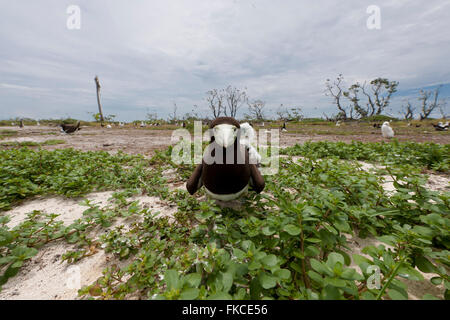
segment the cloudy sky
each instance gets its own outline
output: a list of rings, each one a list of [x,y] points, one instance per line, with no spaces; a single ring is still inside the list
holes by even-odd
[[[102,102],[105,114],[115,114],[119,120],[143,119],[148,111],[166,118],[176,102],[179,114],[192,111],[194,104],[196,113],[207,115],[205,92],[213,88],[223,88],[230,84],[247,90],[249,97],[266,101],[268,114],[275,113],[279,105],[302,107],[307,116],[317,116],[335,112],[330,99],[324,95],[324,81],[342,73],[348,83],[382,77],[400,81],[399,91],[392,104],[394,114],[406,96],[413,100],[421,88],[443,84],[442,97],[450,95],[450,0],[407,1],[393,0],[302,1],[298,0],[179,0],[127,1],[97,0],[93,1],[69,0],[12,1],[0,0],[0,120],[15,117],[48,118],[73,117],[88,120],[97,109],[94,76],[98,74],[102,87]],[[381,11],[381,29],[369,30],[366,23],[370,15],[366,12],[368,5],[377,5]],[[80,29],[67,29],[67,7],[77,4],[81,11]]]

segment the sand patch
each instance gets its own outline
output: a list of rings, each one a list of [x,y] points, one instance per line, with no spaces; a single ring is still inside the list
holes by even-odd
[[[89,194],[83,198],[73,199],[61,197],[42,197],[24,202],[24,203],[10,210],[3,213],[3,215],[8,215],[12,220],[7,224],[9,228],[13,228],[21,223],[28,216],[26,215],[34,210],[38,210],[48,214],[54,213],[60,215],[55,219],[62,222],[67,226],[83,216],[83,212],[89,208],[80,204],[83,199],[88,199],[93,204],[97,205],[102,208],[108,204],[111,197],[114,192],[112,191],[108,191],[106,192],[98,192]]]
[[[130,261],[120,261],[100,250],[93,255],[85,258],[77,263],[69,264],[65,261],[61,261],[61,257],[65,252],[74,248],[73,246],[62,242],[49,244],[40,249],[38,254],[28,261],[15,277],[9,279],[0,293],[0,300],[26,300],[30,299],[39,300],[72,300],[78,298],[78,291],[82,286],[89,285],[96,281],[102,275],[102,271],[107,267],[115,264],[119,267],[124,267]]]

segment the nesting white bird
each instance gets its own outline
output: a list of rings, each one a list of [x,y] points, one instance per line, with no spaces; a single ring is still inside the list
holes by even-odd
[[[431,124],[434,126],[435,130],[440,131],[444,131],[448,130],[449,126],[449,124],[447,121],[446,124],[444,124],[441,122],[440,121],[437,125]]]
[[[106,127],[106,128],[111,129],[112,127],[109,123]]]
[[[252,126],[247,122],[240,124],[240,143],[246,146],[249,150],[249,155],[250,163],[255,164],[260,164],[262,159],[261,155],[258,153],[256,149],[252,144],[254,140],[255,136],[255,132]]]
[[[385,121],[381,127],[382,136],[385,138],[393,138],[394,136],[394,132],[392,128],[390,127],[390,123],[386,121],[386,123]]]

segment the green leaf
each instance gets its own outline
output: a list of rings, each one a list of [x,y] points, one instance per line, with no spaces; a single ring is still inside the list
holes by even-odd
[[[408,297],[406,297],[398,291],[393,289],[389,289],[388,292],[388,296],[393,300],[407,300]]]
[[[218,292],[212,295],[207,297],[207,300],[232,300],[232,296],[227,293],[222,292]]]
[[[326,265],[322,263],[315,259],[311,259],[310,262],[312,268],[320,274],[324,274],[330,276],[334,276],[334,274],[330,268]]]
[[[222,275],[223,292],[228,292],[231,288],[233,284],[233,276],[231,273],[227,272],[228,273],[221,273]]]
[[[164,280],[167,285],[167,289],[169,290],[176,289],[180,289],[181,285],[179,279],[178,273],[176,270],[170,269],[166,271],[164,276]]]
[[[271,254],[270,254],[261,259],[260,261],[264,266],[268,267],[272,267],[276,265],[277,263],[277,259],[275,255]]]
[[[399,268],[398,275],[405,278],[412,280],[420,281],[424,280],[424,279],[421,273],[411,267],[407,266],[403,266]]]
[[[274,272],[274,275],[280,279],[284,280],[288,280],[290,278],[291,274],[291,272],[287,269],[279,269]]]
[[[275,232],[276,231],[269,229],[271,228],[267,226],[261,229],[262,233],[263,234],[267,236],[273,235]]]
[[[200,285],[201,281],[201,275],[198,273],[192,273],[185,276],[185,278],[186,282],[192,287],[196,288]]]
[[[340,277],[347,280],[356,280],[361,281],[365,278],[354,269],[350,268],[346,268],[341,274]]]
[[[309,270],[307,273],[310,278],[314,281],[318,283],[322,286],[323,284],[323,279],[321,275],[312,270]]]
[[[428,294],[425,294],[422,298],[422,300],[440,300],[440,299],[432,295],[427,293]]]
[[[375,294],[374,296],[371,292],[366,291],[361,294],[361,295],[364,300],[376,300]]]
[[[284,226],[283,230],[292,236],[296,236],[300,234],[301,233],[301,229],[298,227],[294,225],[290,224]]]
[[[378,240],[391,246],[395,246],[397,242],[397,240],[395,236],[388,235],[384,235],[384,236],[377,237]]]
[[[15,256],[8,256],[0,258],[0,265],[9,263],[17,259]]]
[[[357,254],[353,254],[352,256],[354,261],[358,266],[362,263],[366,263],[370,264],[371,262],[370,260],[363,256]]]
[[[268,289],[272,288],[276,286],[276,278],[266,273],[262,273],[259,277],[259,281],[261,285],[264,289]]]
[[[335,252],[333,252],[328,255],[327,261],[326,263],[328,267],[333,268],[334,265],[339,262],[343,266],[345,263],[344,257],[340,254]]]
[[[188,288],[184,290],[183,290],[180,295],[180,300],[192,300],[197,298],[199,294],[200,290],[197,288]]]
[[[321,243],[322,241],[321,239],[315,238],[306,238],[305,241],[313,243]]]
[[[422,256],[418,256],[415,260],[416,265],[419,270],[425,273],[436,273],[437,270],[435,266],[426,258]]]
[[[341,296],[340,292],[339,291],[336,287],[329,285],[328,285],[324,288],[323,293],[323,295],[325,300],[340,300]]]
[[[243,251],[237,248],[233,248],[233,252],[234,256],[235,256],[239,259],[242,260],[246,257],[246,253]]]
[[[316,256],[320,254],[320,250],[316,247],[312,245],[311,246],[307,246],[305,250],[305,256],[310,257]]]
[[[346,287],[347,284],[346,281],[343,280],[338,278],[334,278],[326,277],[325,279],[325,283],[336,287]]]

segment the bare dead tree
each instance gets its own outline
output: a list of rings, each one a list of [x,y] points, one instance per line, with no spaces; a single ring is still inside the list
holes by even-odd
[[[177,106],[175,102],[174,101],[173,111],[169,116],[169,121],[172,123],[177,121]]]
[[[208,107],[209,107],[213,114],[214,119],[215,118],[219,117],[224,110],[223,101],[224,98],[223,93],[216,89],[212,89],[214,90],[211,90],[206,93],[207,95],[206,99],[208,103]]]
[[[441,86],[437,86],[434,91],[429,90],[431,91],[420,90],[420,96],[417,100],[421,101],[421,105],[420,120],[423,120],[428,118],[433,111],[437,108],[439,109],[439,108],[445,104],[445,102],[443,101],[438,101],[439,97],[439,93]],[[430,100],[431,97],[431,102]]]
[[[226,116],[235,117],[238,111],[244,103],[247,103],[248,99],[245,89],[242,90],[237,88],[230,85],[224,91],[224,97],[227,104],[224,110]]]
[[[444,99],[439,105],[439,110],[441,114],[441,115],[444,120],[448,118],[449,116],[444,110],[445,106],[447,105],[447,101]]]
[[[102,127],[103,126],[104,118],[102,110],[102,108],[100,100],[100,90],[101,88],[98,77],[96,74],[94,81],[95,80],[96,85],[97,99],[98,106],[101,123]]]
[[[402,109],[400,113],[402,114],[404,119],[407,120],[412,120],[414,117],[414,113],[416,108],[411,105],[410,101],[407,100],[406,102],[406,106],[403,106],[402,104]]]
[[[342,89],[343,83],[343,79],[344,79],[342,74],[339,74],[337,78],[332,83],[330,79],[326,79],[326,86],[325,95],[330,96],[333,98],[333,102],[337,107],[339,111],[337,117],[341,118],[344,120],[348,119],[347,111],[347,107],[343,105],[342,100],[344,96],[344,90]]]
[[[276,112],[276,113],[278,117],[278,120],[283,120],[283,121],[287,119],[287,111],[281,103]]]
[[[261,100],[256,100],[252,102],[247,102],[249,111],[249,113],[248,117],[251,119],[259,120],[263,120],[265,119],[264,112],[265,102]]]

